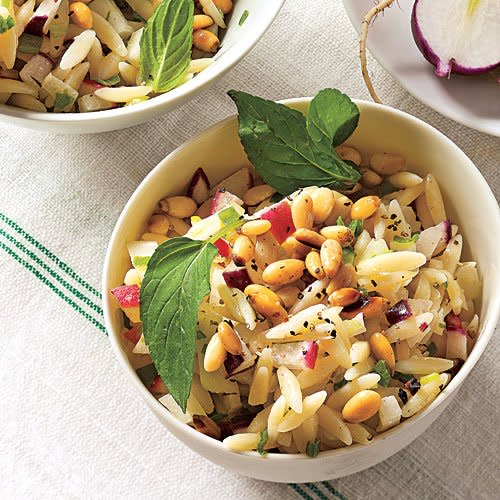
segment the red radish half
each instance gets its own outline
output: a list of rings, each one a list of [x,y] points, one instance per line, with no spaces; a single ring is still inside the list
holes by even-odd
[[[223,257],[229,257],[231,253],[231,250],[229,245],[224,239],[220,238],[213,243],[217,247],[219,255]]]
[[[139,305],[139,300],[140,290],[137,285],[123,285],[118,287],[111,290],[111,292],[115,297],[119,303],[122,308],[134,307]]]
[[[416,0],[413,7],[411,24],[414,38],[418,47],[426,59],[436,67],[435,74],[440,77],[447,77],[450,73],[467,74],[476,74],[485,72],[500,64],[500,27],[499,23],[500,9],[499,0]]]
[[[245,287],[253,283],[251,279],[246,268],[238,268],[228,271],[223,271],[222,275],[227,286],[231,288],[236,288],[244,292]]]
[[[283,243],[285,240],[295,232],[295,228],[292,217],[290,204],[285,199],[259,213],[261,219],[267,220],[271,223],[271,227],[270,231],[271,233],[279,244]]]
[[[198,205],[204,202],[210,195],[210,185],[209,180],[205,172],[202,168],[198,168],[192,177],[190,185],[188,189],[187,195],[193,199]]]
[[[306,351],[304,357],[304,363],[306,367],[310,369],[314,369],[316,362],[319,348],[317,343],[312,341],[306,343]]]

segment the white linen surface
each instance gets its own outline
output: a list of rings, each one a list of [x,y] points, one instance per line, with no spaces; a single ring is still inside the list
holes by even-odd
[[[170,435],[147,409],[117,363],[106,336],[65,303],[11,257],[0,251],[0,324],[2,328],[0,347],[0,498],[240,498],[260,500],[296,496],[293,488],[236,476],[198,457]],[[309,95],[326,86],[335,86],[353,97],[368,98],[359,72],[357,37],[346,16],[340,0],[289,0],[274,25],[253,51],[236,68],[204,94],[169,115],[129,130],[85,136],[59,136],[0,125],[0,212],[13,219],[98,289],[106,244],[121,209],[143,177],[170,151],[198,132],[235,111],[225,92],[232,87],[274,99]],[[500,434],[499,382],[500,378],[500,342],[497,332],[483,356],[444,415],[415,442],[389,460],[369,470],[331,483],[346,499],[379,498],[431,499],[452,498],[498,499]],[[377,89],[386,103],[414,114],[437,127],[463,148],[483,173],[498,198],[500,186],[497,170],[500,157],[500,140],[461,126],[425,107],[399,87],[372,59],[370,65]]]

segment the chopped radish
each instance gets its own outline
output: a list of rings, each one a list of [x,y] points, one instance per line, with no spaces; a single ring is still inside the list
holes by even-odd
[[[228,271],[223,271],[222,275],[227,286],[231,288],[236,288],[242,291],[249,285],[253,283],[250,278],[246,268],[239,268]]]
[[[389,308],[386,312],[386,318],[390,325],[394,324],[409,318],[412,314],[409,303],[405,300],[401,300]]]
[[[470,74],[484,73],[500,64],[500,32],[498,23],[499,5],[498,0],[416,0],[413,7],[411,23],[415,42],[426,59],[435,66],[435,74],[440,77],[448,77],[449,73]]]
[[[317,343],[315,342],[311,341],[306,343],[306,351],[304,355],[304,363],[307,368],[314,369],[316,362],[319,348]]]
[[[241,206],[243,205],[243,201],[237,196],[226,190],[225,188],[220,188],[222,189],[217,190],[212,200],[210,210],[210,214],[212,215],[221,210],[228,207],[236,205]]]
[[[159,395],[159,396],[163,395],[167,393],[167,389],[159,375],[157,375],[154,379],[149,388],[151,392],[155,395]]]
[[[209,180],[205,172],[202,168],[198,168],[192,177],[190,185],[186,194],[193,199],[198,205],[204,202],[210,195],[210,185]]]
[[[416,251],[422,253],[429,259],[443,251],[451,238],[451,225],[449,220],[446,220],[421,232],[416,243]]]
[[[24,30],[27,33],[38,36],[42,36],[48,33],[49,26],[56,15],[61,4],[61,0],[42,0],[42,1],[37,8],[29,20]]]
[[[131,342],[134,344],[137,344],[142,335],[141,330],[138,326],[134,326],[128,330],[124,331],[124,336]]]
[[[260,218],[271,222],[271,227],[270,231],[271,233],[279,244],[283,243],[289,236],[293,235],[296,229],[293,222],[290,205],[287,200],[284,200],[266,209],[260,214]]]
[[[445,317],[446,326],[447,330],[458,330],[462,329],[462,323],[460,317],[452,312],[449,312]]]
[[[458,328],[460,329],[448,330],[446,332],[446,337],[447,341],[446,346],[446,358],[451,359],[460,359],[465,360],[467,357],[467,336],[466,331],[462,328]]]
[[[219,255],[226,258],[230,256],[231,254],[231,250],[229,245],[224,239],[220,238],[213,243],[217,247]]]
[[[139,302],[140,288],[136,285],[122,285],[111,290],[111,292],[119,302],[122,308],[127,308],[139,306]]]
[[[213,194],[223,188],[239,197],[239,198],[243,198],[244,194],[252,187],[253,183],[253,178],[248,168],[245,167],[239,170],[230,176],[218,183],[212,190]]]

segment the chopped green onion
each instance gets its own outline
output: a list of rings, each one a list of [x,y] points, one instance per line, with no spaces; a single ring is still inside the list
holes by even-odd
[[[405,383],[413,379],[413,375],[409,374],[404,374],[400,372],[395,371],[393,375],[393,378]]]
[[[14,27],[15,23],[13,17],[9,15],[6,18],[2,16],[0,16],[0,34],[2,34],[8,31]]]
[[[23,35],[19,38],[19,42],[18,51],[27,54],[31,54],[35,55],[39,53],[41,47],[42,41],[42,37],[34,35],[27,33],[23,33]]]
[[[361,220],[354,220],[349,223],[348,227],[350,228],[353,233],[355,238],[356,238],[362,233],[363,229],[363,221]]]
[[[117,74],[108,79],[100,79],[96,78],[95,81],[103,85],[108,86],[112,86],[117,84],[120,83],[120,76]]]
[[[342,249],[343,261],[344,263],[351,264],[354,262],[355,254],[353,248],[349,247],[347,247]]]
[[[336,221],[336,225],[346,226],[345,225],[344,221],[342,217],[343,216],[339,216]]]
[[[241,15],[241,16],[238,23],[240,27],[241,26],[242,26],[247,19],[249,15],[249,12],[246,8]]]
[[[75,100],[73,97],[65,93],[57,93],[55,97],[54,108],[54,110],[62,110],[73,104]]]
[[[391,379],[391,377],[389,369],[385,361],[383,360],[378,360],[376,364],[375,365],[374,370],[380,377],[379,385],[383,387],[388,387]]]
[[[312,458],[316,457],[319,453],[320,449],[320,440],[319,438],[314,441],[308,441],[308,442],[306,446],[306,454],[310,457]]]
[[[394,236],[393,240],[399,243],[415,243],[419,238],[419,233],[415,233],[410,237],[412,238],[406,238],[399,236]]]
[[[334,384],[333,387],[334,391],[339,389],[348,383],[348,381],[343,378],[342,380]]]
[[[261,456],[265,456],[267,453],[264,449],[264,447],[267,442],[268,438],[268,432],[266,427],[261,433],[260,439],[257,446],[256,450]]]

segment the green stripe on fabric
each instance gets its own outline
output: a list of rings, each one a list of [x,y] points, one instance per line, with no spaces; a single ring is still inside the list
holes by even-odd
[[[41,243],[28,233],[15,222],[4,214],[0,212],[0,220],[2,221],[21,235],[30,243],[56,264],[60,268],[64,271],[79,284],[94,295],[100,298],[100,292],[81,277],[67,264],[58,257]]]
[[[0,227],[0,235],[2,235],[19,250],[20,250],[28,256],[42,268],[55,280],[72,293],[80,300],[102,317],[103,313],[102,308],[74,287],[50,267],[41,259],[11,235],[7,233]]]
[[[334,495],[340,499],[341,500],[347,500],[345,496],[334,488],[331,484],[331,483],[327,481],[322,481],[324,482],[318,483],[320,484]]]
[[[300,496],[304,499],[310,500],[314,500],[307,492],[302,489],[301,485],[292,483],[290,483],[289,486]]]
[[[320,500],[328,500],[328,497],[313,483],[305,483],[304,486],[314,493]]]
[[[79,305],[66,295],[42,274],[31,264],[25,260],[3,242],[0,242],[0,248],[3,250],[20,264],[28,270],[44,284],[49,287],[52,291],[96,327],[103,332],[107,334],[106,329],[102,323],[101,323],[83,309]]]

